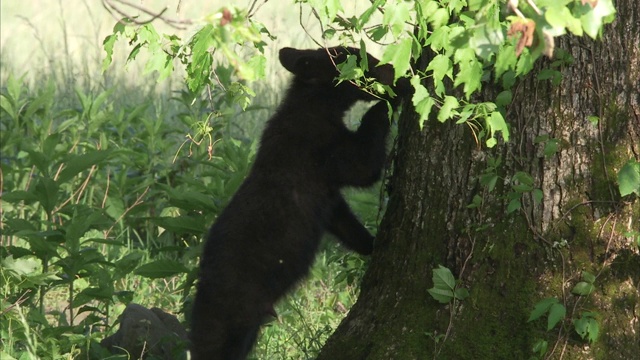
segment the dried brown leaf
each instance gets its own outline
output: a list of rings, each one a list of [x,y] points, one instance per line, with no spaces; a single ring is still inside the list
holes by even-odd
[[[529,19],[526,19],[512,23],[510,28],[507,34],[510,37],[514,37],[520,34],[520,37],[517,43],[516,48],[516,56],[519,56],[521,54],[525,47],[530,47],[533,43],[535,27],[536,25],[534,21]]]

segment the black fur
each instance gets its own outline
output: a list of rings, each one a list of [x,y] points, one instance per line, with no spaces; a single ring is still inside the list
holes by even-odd
[[[295,75],[285,99],[267,125],[251,172],[210,230],[201,260],[200,277],[193,309],[191,338],[193,343],[192,360],[245,359],[252,348],[264,317],[274,313],[273,305],[302,278],[306,275],[314,259],[321,236],[326,231],[332,233],[347,247],[361,254],[371,254],[373,247],[373,237],[353,214],[340,193],[341,188],[347,186],[369,186],[380,178],[385,158],[385,140],[389,130],[386,101],[380,101],[365,114],[357,131],[349,131],[343,123],[344,113],[358,100],[373,100],[377,99],[348,82],[336,83],[335,78],[338,74],[335,65],[345,60],[348,53],[359,55],[359,49],[343,48],[304,50],[285,48],[280,51],[280,63]],[[369,75],[390,86],[394,71],[390,65],[375,66],[379,61],[368,55]]]

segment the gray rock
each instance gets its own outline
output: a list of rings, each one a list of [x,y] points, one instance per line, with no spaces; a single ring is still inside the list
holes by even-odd
[[[186,331],[175,316],[157,308],[148,309],[138,304],[130,303],[125,309],[120,318],[120,326],[117,332],[101,341],[101,345],[115,354],[127,354],[132,359],[174,359],[185,358],[188,341],[188,336]]]

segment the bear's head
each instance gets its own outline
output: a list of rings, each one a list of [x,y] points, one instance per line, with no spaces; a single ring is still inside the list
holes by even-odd
[[[360,65],[361,61],[361,55],[359,49],[351,47],[334,47],[330,48],[322,48],[314,50],[300,50],[292,48],[282,48],[279,53],[279,58],[282,65],[289,71],[295,75],[295,80],[306,84],[323,86],[327,85],[336,86],[341,90],[358,99],[363,100],[376,100],[375,96],[365,91],[358,89],[356,85],[347,81],[344,81],[338,85],[336,79],[339,74],[336,65],[345,62],[349,55],[356,56]],[[392,86],[394,78],[394,70],[391,64],[387,64],[379,65],[379,60],[367,53],[367,59],[368,69],[365,73],[365,77],[374,78],[379,82],[385,85]]]

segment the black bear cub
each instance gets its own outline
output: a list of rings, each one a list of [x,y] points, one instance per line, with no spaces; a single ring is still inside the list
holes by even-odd
[[[306,275],[314,259],[321,237],[326,230],[332,233],[348,248],[362,254],[371,254],[373,247],[373,237],[352,213],[339,190],[346,186],[369,186],[380,178],[385,158],[385,140],[389,130],[386,101],[381,100],[365,114],[357,131],[348,131],[343,122],[344,113],[358,100],[372,101],[377,98],[348,82],[336,83],[336,64],[344,62],[348,54],[360,57],[358,48],[337,47],[328,49],[306,50],[283,48],[279,54],[280,63],[295,76],[282,103],[266,125],[254,164],[246,179],[210,230],[201,259],[200,276],[193,308],[191,337],[192,343],[192,360],[245,359],[252,348],[264,318],[273,312],[273,305]],[[393,79],[393,68],[389,65],[376,66],[379,61],[368,54],[368,75],[389,86]]]

